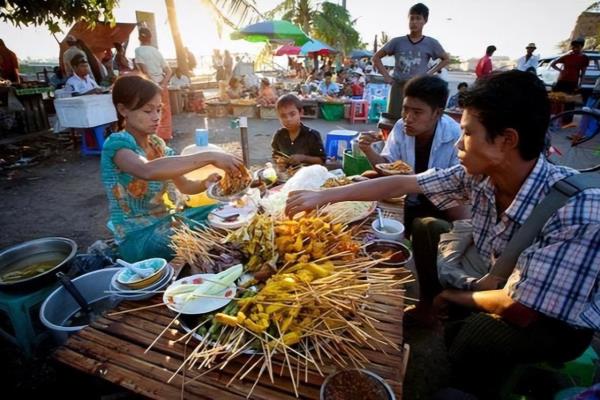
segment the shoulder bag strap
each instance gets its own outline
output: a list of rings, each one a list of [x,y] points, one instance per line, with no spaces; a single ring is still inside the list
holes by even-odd
[[[544,198],[534,209],[523,225],[511,239],[502,253],[490,270],[490,274],[502,278],[507,279],[511,274],[515,267],[518,258],[523,251],[532,244],[535,239],[551,216],[559,209],[566,204],[569,198],[584,190],[591,188],[600,188],[600,176],[596,173],[574,174],[555,183],[548,194]]]

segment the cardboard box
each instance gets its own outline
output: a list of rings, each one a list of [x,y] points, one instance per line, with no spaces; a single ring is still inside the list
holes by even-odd
[[[256,118],[257,114],[257,109],[255,105],[246,105],[232,104],[232,113],[234,117],[241,117]]]
[[[273,106],[260,106],[259,109],[259,114],[261,119],[278,119],[278,115],[275,107]]]
[[[54,104],[59,121],[62,127],[69,128],[89,128],[111,123],[117,120],[117,114],[114,106],[112,102],[112,94],[103,94],[99,95],[88,95],[75,97],[61,98],[54,99]]]

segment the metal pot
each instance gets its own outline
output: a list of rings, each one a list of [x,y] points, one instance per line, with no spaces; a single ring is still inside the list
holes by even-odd
[[[76,254],[77,250],[77,245],[73,240],[60,237],[51,237],[33,240],[16,245],[3,250],[0,254],[0,290],[34,290],[56,281],[56,272],[66,269]],[[11,272],[22,270],[34,264],[49,263],[55,263],[55,265],[40,272],[22,278],[11,280],[3,280],[2,277]]]

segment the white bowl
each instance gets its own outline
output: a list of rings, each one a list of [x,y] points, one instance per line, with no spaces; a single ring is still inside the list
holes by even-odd
[[[380,239],[390,240],[394,241],[398,241],[402,239],[404,235],[405,228],[403,224],[396,220],[388,218],[383,218],[383,225],[385,229],[381,229],[378,218],[376,218],[371,225],[373,231],[375,236]]]

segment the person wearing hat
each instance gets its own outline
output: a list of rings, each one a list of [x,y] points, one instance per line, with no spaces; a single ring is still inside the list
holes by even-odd
[[[157,48],[151,45],[152,35],[151,31],[146,27],[140,27],[138,30],[138,36],[141,45],[135,49],[135,59],[136,67],[145,75],[160,86],[162,90],[162,105],[160,122],[157,131],[157,135],[164,140],[168,140],[172,139],[172,123],[169,97],[168,84],[172,76],[172,71],[164,58]]]
[[[76,37],[72,35],[68,35],[65,39],[65,41],[69,47],[67,49],[63,54],[62,63],[63,61],[63,68],[65,73],[65,77],[70,77],[74,73],[71,62],[76,55],[81,55],[87,62],[87,58],[85,52],[77,46],[78,41]]]
[[[571,41],[571,51],[553,61],[549,66],[559,72],[559,77],[553,89],[556,92],[562,92],[568,94],[573,94],[579,89],[581,82],[589,63],[589,57],[582,52],[585,40],[582,38],[578,38]],[[573,115],[568,115],[563,118],[563,124],[566,126],[571,124],[573,119]],[[564,111],[572,110],[575,106],[571,103],[566,103],[564,107]],[[562,68],[557,67],[558,64],[562,64]]]
[[[526,48],[526,54],[517,60],[517,64],[516,69],[527,72],[531,72],[535,73],[539,61],[539,57],[533,54],[537,46],[533,43],[529,43]]]

